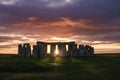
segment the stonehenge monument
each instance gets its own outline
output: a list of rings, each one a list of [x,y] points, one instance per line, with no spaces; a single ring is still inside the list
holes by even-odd
[[[24,45],[20,44],[18,46],[18,56],[23,57],[31,57],[31,47],[29,43],[25,43],[27,44],[22,44]]]
[[[82,56],[80,57],[85,56],[94,56],[94,47],[88,46],[90,45],[84,45],[86,46],[82,45],[78,45],[74,42],[42,42],[38,41],[35,46],[34,44],[31,51],[31,47],[29,43],[21,44],[18,45],[18,56],[23,57],[49,57],[47,56],[51,57],[55,57],[57,56],[64,57],[78,57]]]

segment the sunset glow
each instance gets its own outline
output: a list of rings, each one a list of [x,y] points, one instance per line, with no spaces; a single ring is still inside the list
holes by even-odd
[[[28,0],[0,0],[0,53],[9,54],[17,54],[17,48],[18,44],[25,43],[30,43],[32,47],[37,41],[50,42],[65,42],[74,41],[78,44],[83,45],[91,45],[95,47],[95,53],[120,53],[120,13],[120,4],[119,6],[120,1],[118,0],[117,1],[113,0],[84,0]],[[48,53],[50,53],[49,46],[48,47]],[[60,51],[56,51],[57,54]]]

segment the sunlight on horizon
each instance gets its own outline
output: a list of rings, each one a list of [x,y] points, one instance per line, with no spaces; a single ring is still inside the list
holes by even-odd
[[[47,45],[47,54],[50,54],[51,50],[51,45]]]
[[[58,45],[56,45],[55,50],[55,56],[57,56],[59,54]]]
[[[70,46],[66,45],[66,51],[70,50],[69,49],[68,47]]]

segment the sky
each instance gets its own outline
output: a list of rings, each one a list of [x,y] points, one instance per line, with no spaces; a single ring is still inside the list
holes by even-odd
[[[74,41],[78,44],[90,45],[94,47],[95,47],[95,53],[120,53],[120,0],[0,0],[0,53],[17,53],[17,45],[21,43],[31,43],[31,45],[34,45],[36,41],[53,42]]]

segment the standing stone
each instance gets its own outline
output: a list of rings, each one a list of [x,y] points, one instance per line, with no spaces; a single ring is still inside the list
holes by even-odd
[[[84,56],[88,56],[89,52],[89,45],[86,45],[85,47]]]
[[[55,57],[55,50],[56,46],[57,45],[53,44],[51,46],[51,52],[50,56],[53,57]]]
[[[88,46],[88,56],[91,56],[91,46]]]
[[[62,44],[62,57],[65,57],[67,55],[66,50],[66,45],[64,44]]]
[[[33,57],[38,57],[37,50],[37,45],[33,45],[33,49],[32,54],[33,52]]]
[[[18,47],[18,56],[20,56],[21,58],[22,54],[22,44],[19,44]]]
[[[44,43],[44,57],[47,57],[47,44]]]
[[[90,56],[94,56],[94,47],[91,47],[90,50]]]
[[[78,52],[79,52],[78,56],[84,56],[84,50],[85,52],[84,45],[79,45],[79,49]]]
[[[41,46],[39,42],[37,42],[36,51],[37,49],[37,57],[41,57]]]
[[[62,57],[62,51],[63,53],[62,48],[62,47],[61,43],[58,44],[59,56]]]
[[[22,51],[22,57],[26,57],[26,45],[24,43]]]
[[[42,57],[48,56],[47,55],[47,44],[46,44],[43,42],[37,42],[37,52],[41,58]]]
[[[31,49],[30,44],[27,44],[27,43],[23,45],[23,48],[20,44],[19,47],[19,52],[21,57],[30,57],[31,55]]]
[[[45,43],[41,43],[41,57],[46,57],[47,55],[47,45]]]
[[[27,48],[26,46],[26,53],[27,55],[26,54],[27,57],[31,57],[31,48],[30,44],[26,44]]]
[[[74,48],[73,48],[75,44],[75,42],[70,42],[68,46],[69,46],[69,51],[68,49],[69,53],[69,56],[74,56]]]
[[[77,57],[78,56],[77,45],[78,44],[74,44],[73,47],[73,56]]]

